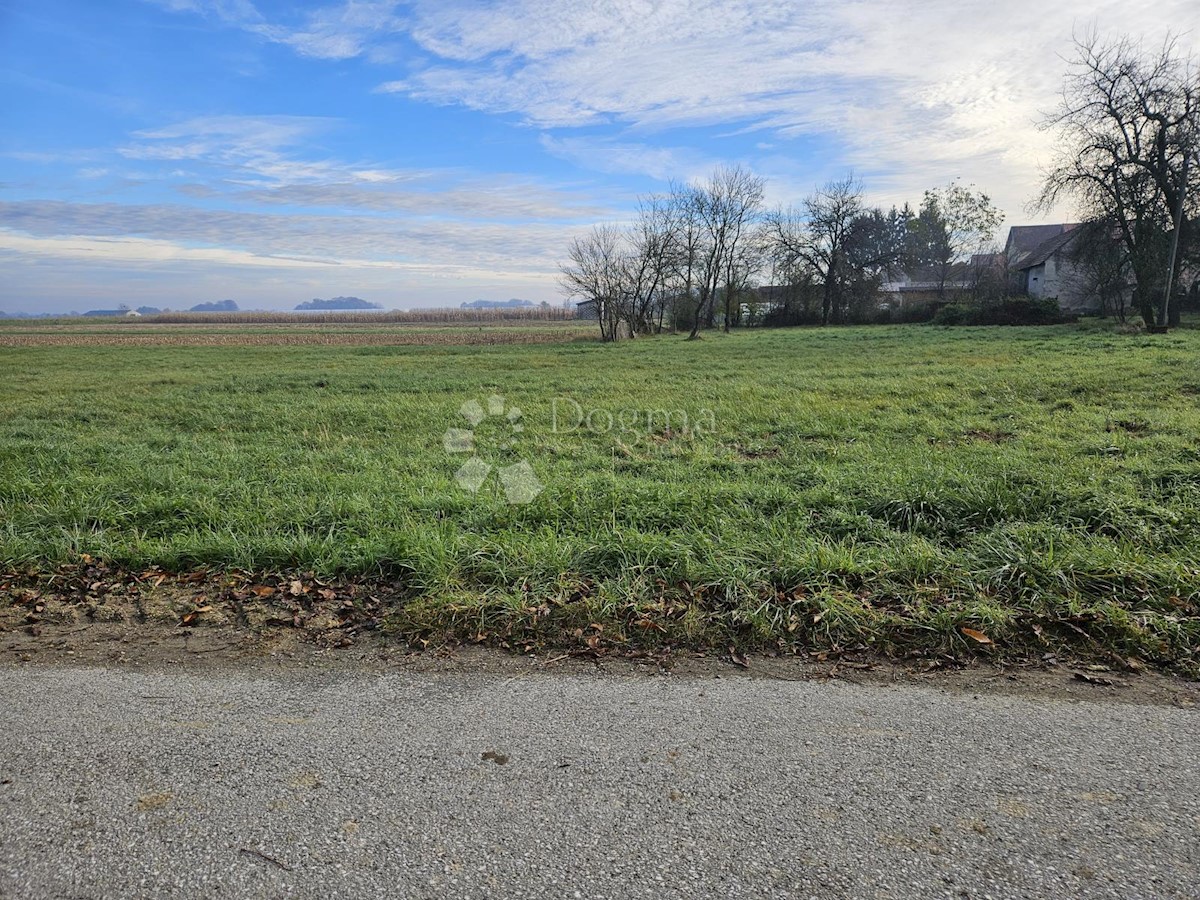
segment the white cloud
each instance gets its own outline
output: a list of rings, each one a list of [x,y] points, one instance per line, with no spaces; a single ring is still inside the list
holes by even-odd
[[[176,187],[181,194],[198,199],[223,198],[233,204],[337,208],[347,211],[373,211],[493,219],[594,219],[612,212],[581,191],[553,187],[534,177],[499,174],[484,177],[455,169],[400,169],[369,162],[350,163],[331,157],[313,158],[319,138],[342,124],[336,119],[293,116],[218,116],[193,119],[163,127],[139,131],[118,152],[127,159],[189,164],[202,171],[172,170],[170,178],[197,176]]]
[[[555,301],[558,297],[554,273],[515,269],[504,271],[460,265],[349,259],[336,261],[263,255],[224,248],[196,248],[179,242],[135,237],[109,238],[92,236],[38,237],[0,229],[0,257],[6,276],[0,287],[0,303],[6,311],[44,311],[47,305],[64,310],[64,301],[78,311],[123,302],[181,309],[202,301],[234,297],[243,308],[289,308],[308,298],[347,295],[361,296],[391,308],[457,305],[464,297],[481,296],[495,299],[512,296]]]
[[[786,137],[819,137],[840,147],[844,168],[855,168],[882,192],[919,196],[920,189],[958,177],[990,187],[1012,213],[1019,210],[1036,186],[1039,161],[1046,159],[1050,138],[1036,128],[1039,111],[1053,105],[1072,31],[1093,19],[1112,32],[1159,34],[1168,22],[1177,30],[1200,29],[1200,6],[1191,0],[1067,0],[1051,6],[1027,0],[1006,3],[855,0],[837,3],[758,0],[665,0],[659,3],[562,4],[553,0],[519,0],[499,5],[418,2],[412,36],[436,61],[382,87],[419,99],[520,116],[540,128],[563,128],[609,122],[646,134],[673,127],[734,123]],[[597,152],[595,159],[607,165],[612,156]]]
[[[691,149],[619,141],[601,138],[557,137],[544,133],[540,139],[541,146],[551,154],[573,162],[584,168],[604,173],[646,175],[661,180],[677,179],[686,181],[707,174],[718,162]]]

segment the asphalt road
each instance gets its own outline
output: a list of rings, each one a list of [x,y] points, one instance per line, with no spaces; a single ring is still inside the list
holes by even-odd
[[[45,667],[0,670],[0,895],[7,898],[250,897],[975,897],[1200,897],[1200,720],[1193,708],[951,692],[921,687],[704,678],[555,675],[284,673],[273,675],[156,673]]]

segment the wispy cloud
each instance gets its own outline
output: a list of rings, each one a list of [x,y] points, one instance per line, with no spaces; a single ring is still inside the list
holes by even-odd
[[[196,118],[167,126],[136,132],[133,141],[120,148],[119,153],[128,159],[203,163],[224,168],[228,178],[256,184],[283,184],[336,180],[375,183],[405,180],[411,173],[311,157],[315,138],[339,125],[337,119],[301,116],[244,116],[226,115]]]
[[[288,15],[276,21],[269,21],[250,0],[150,0],[170,12],[199,14],[246,30],[270,41],[286,45],[302,55],[319,59],[340,60],[352,58],[364,53],[375,42],[404,29],[406,22],[396,13],[401,4],[392,0],[348,0],[344,3],[328,5]]]
[[[161,204],[78,203],[62,201],[0,201],[0,226],[13,234],[54,241],[77,239],[144,239],[200,249],[244,253],[254,257],[301,259],[307,264],[357,264],[367,260],[389,265],[398,263],[482,269],[497,272],[554,272],[559,247],[571,230],[558,223],[529,222],[521,224],[507,222],[288,212],[279,214]]]
[[[288,45],[303,55],[316,58],[336,60],[353,58],[361,54],[373,43],[404,28],[404,22],[395,12],[397,4],[393,2],[371,2],[367,0],[353,0],[340,6],[320,8],[308,14],[301,24],[293,26],[264,25],[257,28],[257,32],[274,41]]]
[[[541,146],[553,155],[573,162],[586,169],[605,173],[645,175],[661,180],[677,179],[689,180],[710,172],[716,162],[710,157],[691,149],[592,137],[557,137],[548,133],[540,137]]]

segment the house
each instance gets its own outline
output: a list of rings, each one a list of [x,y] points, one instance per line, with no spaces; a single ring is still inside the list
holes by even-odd
[[[1035,298],[1056,299],[1063,311],[1084,312],[1098,308],[1099,303],[1074,259],[1074,251],[1078,237],[1082,234],[1077,222],[1049,225],[1027,226],[1014,226],[1010,229],[1004,253],[1009,270],[1013,277],[1012,288]]]

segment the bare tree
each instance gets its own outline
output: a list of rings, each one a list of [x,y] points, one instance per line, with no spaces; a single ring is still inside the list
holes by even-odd
[[[1083,297],[1093,297],[1099,300],[1101,312],[1122,322],[1126,321],[1127,303],[1131,279],[1129,256],[1121,250],[1120,227],[1112,221],[1094,220],[1079,226],[1068,248],[1068,258],[1081,279],[1079,294]]]
[[[814,272],[823,285],[822,310],[822,324],[839,321],[845,277],[847,243],[853,222],[863,212],[862,185],[851,175],[841,180],[831,181],[805,199],[802,211],[791,208],[777,210],[767,217],[766,228],[774,255],[785,266],[792,266],[801,261]]]
[[[952,180],[946,187],[926,191],[919,213],[911,222],[912,241],[910,255],[916,263],[932,267],[937,276],[939,299],[945,299],[946,285],[956,265],[968,264],[972,257],[994,248],[993,240],[1004,219],[988,195]],[[974,288],[974,270],[967,266],[965,271]]]
[[[1067,196],[1075,201],[1085,220],[1115,225],[1127,263],[1133,290],[1133,304],[1149,325],[1168,282],[1169,247],[1177,216],[1182,250],[1175,262],[1174,283],[1180,284],[1179,271],[1188,257],[1196,254],[1196,224],[1200,214],[1200,165],[1194,165],[1188,178],[1186,161],[1195,158],[1200,141],[1200,82],[1194,58],[1181,52],[1171,37],[1155,52],[1128,38],[1104,42],[1093,32],[1076,40],[1076,53],[1065,82],[1062,101],[1044,124],[1059,135],[1061,150],[1044,183],[1038,205],[1045,210]]]
[[[713,319],[717,294],[724,288],[725,331],[731,327],[734,306],[739,288],[750,279],[753,250],[750,232],[761,207],[765,186],[764,180],[740,166],[724,166],[717,169],[704,185],[694,189],[690,195],[694,216],[700,225],[702,242],[694,270],[698,278],[698,293],[696,311],[690,336],[693,340],[698,334],[701,325]]]
[[[676,209],[670,197],[652,196],[640,201],[638,217],[626,236],[630,251],[626,259],[623,280],[626,307],[624,313],[632,336],[661,330],[662,312],[665,308],[680,240]]]
[[[593,228],[587,236],[574,238],[568,250],[569,262],[560,268],[560,287],[570,297],[580,297],[595,304],[603,341],[615,341],[619,335],[623,286],[624,262],[622,254],[622,235],[615,226],[601,225]]]

